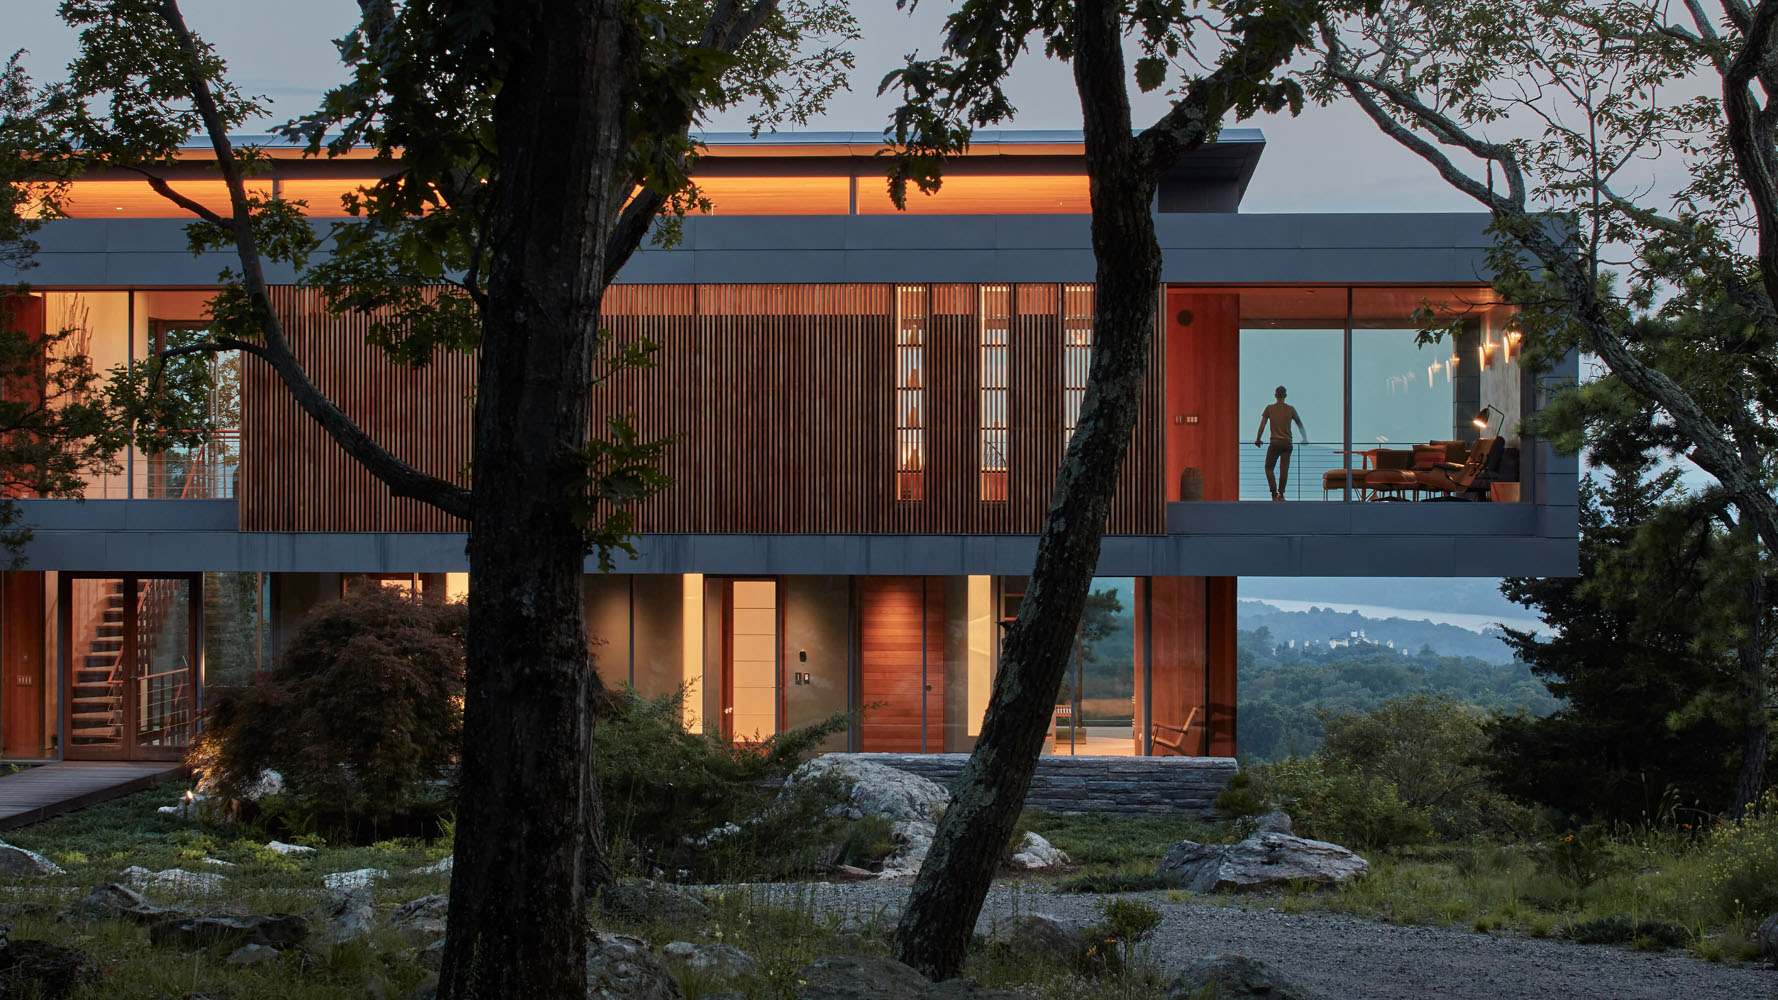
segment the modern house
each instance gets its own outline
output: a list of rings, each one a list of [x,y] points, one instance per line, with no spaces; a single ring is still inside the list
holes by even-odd
[[[604,575],[588,562],[585,607],[600,675],[652,695],[687,686],[687,722],[743,740],[862,707],[863,719],[834,748],[929,753],[969,750],[986,706],[1002,623],[1016,613],[1052,480],[1082,399],[1093,336],[1094,267],[1079,133],[983,132],[936,193],[895,212],[884,190],[877,134],[711,135],[697,177],[715,210],[686,220],[680,247],[639,251],[607,298],[606,322],[617,337],[658,343],[657,367],[625,373],[600,390],[600,413],[634,412],[644,434],[674,436],[665,465],[674,485],[638,508],[641,557]],[[1463,214],[1242,214],[1238,206],[1265,145],[1257,130],[1231,129],[1164,179],[1154,208],[1165,260],[1150,375],[1078,650],[1049,748],[1056,754],[1230,756],[1237,748],[1235,614],[1240,576],[1566,576],[1576,571],[1576,463],[1515,430],[1564,370],[1533,377],[1520,368],[1510,310],[1488,289],[1486,216]],[[208,361],[213,435],[192,451],[127,454],[120,474],[92,479],[85,500],[21,500],[35,533],[25,568],[0,575],[0,750],[6,760],[176,757],[201,720],[204,685],[239,684],[267,665],[307,609],[354,586],[400,586],[430,599],[467,589],[464,524],[387,492],[337,449],[253,358]],[[142,358],[201,328],[224,255],[190,256],[180,213],[137,178],[96,176],[75,183],[69,217],[45,225],[29,291],[3,299],[10,321],[35,330],[68,330],[101,368]],[[473,362],[453,356],[410,370],[364,345],[362,320],[334,318],[316,293],[274,273],[276,306],[312,379],[394,453],[436,475],[465,480]],[[274,148],[272,170],[253,181],[269,196],[305,199],[317,219],[340,215],[338,196],[376,176],[370,156],[317,162]],[[1257,422],[1282,385],[1302,424],[1272,486]],[[220,206],[222,187],[195,148],[173,186]],[[1426,345],[1420,331],[1450,321],[1460,333]]]

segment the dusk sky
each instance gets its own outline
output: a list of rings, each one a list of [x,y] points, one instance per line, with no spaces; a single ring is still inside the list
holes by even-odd
[[[1242,209],[1249,212],[1343,211],[1475,211],[1474,203],[1456,194],[1416,158],[1390,143],[1354,108],[1308,109],[1300,119],[1270,115],[1245,123],[1262,128],[1269,142]],[[343,76],[330,40],[345,34],[356,22],[358,7],[352,0],[311,0],[299,5],[258,0],[183,0],[182,9],[191,28],[218,48],[242,89],[271,98],[276,122],[313,110],[324,90]],[[857,3],[863,33],[851,92],[839,95],[829,113],[810,127],[829,130],[879,131],[887,121],[892,102],[875,96],[877,82],[909,52],[935,53],[950,4],[928,0],[911,17],[886,0]],[[1032,129],[1079,128],[1081,115],[1068,66],[1027,54],[1009,90],[1019,112],[1011,127]],[[7,0],[6,47],[30,50],[25,64],[38,81],[57,77],[74,51],[74,34],[59,22],[52,3]],[[1165,97],[1144,94],[1137,99],[1137,125],[1147,125],[1166,109]],[[719,130],[746,128],[744,112],[713,120],[709,127]]]

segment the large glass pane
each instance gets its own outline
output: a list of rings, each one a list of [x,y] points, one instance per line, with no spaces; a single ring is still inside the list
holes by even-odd
[[[129,292],[114,292],[45,292],[33,297],[41,300],[41,309],[33,321],[33,333],[61,334],[60,338],[49,351],[47,376],[53,377],[66,358],[84,356],[94,372],[101,375],[128,364],[130,356],[129,317]],[[84,496],[93,499],[122,498],[128,495],[126,456],[117,455],[115,468],[86,470]],[[84,401],[69,396],[59,401],[65,403]]]
[[[182,748],[190,745],[194,727],[196,665],[192,662],[191,603],[190,583],[184,579],[136,580],[133,622],[134,636],[134,742],[136,748]]]
[[[121,752],[124,745],[125,686],[127,682],[126,642],[127,606],[123,580],[77,578],[69,581],[66,609],[69,698],[68,743],[69,756]]]
[[[1352,402],[1352,441],[1366,471],[1364,500],[1405,500],[1456,495],[1487,496],[1488,479],[1517,478],[1518,441],[1513,437],[1519,417],[1519,374],[1515,351],[1501,327],[1505,315],[1488,288],[1356,288],[1353,295]],[[1423,343],[1422,330],[1454,326],[1438,343]],[[1477,443],[1500,436],[1499,453],[1490,457]],[[1490,473],[1478,489],[1471,489],[1479,467]]]
[[[1135,725],[1136,693],[1139,678],[1134,581],[1129,578],[1101,578],[1093,581],[1074,647],[1069,676],[1064,682],[1058,702],[1052,747],[1054,753],[1129,756],[1140,751]]]
[[[259,672],[269,667],[266,658],[269,612],[269,576],[257,573],[210,573],[204,575],[204,682],[207,688],[240,687],[250,684]]]
[[[136,497],[182,499],[234,497],[240,449],[241,397],[241,360],[239,352],[189,354],[170,360],[162,379],[166,390],[180,395],[193,424],[180,430],[202,432],[198,443],[159,450],[136,450],[133,460]],[[208,339],[208,301],[213,291],[153,291],[134,294],[133,323],[137,358],[151,359],[166,351]]]
[[[1231,445],[1239,448],[1239,500],[1321,500],[1326,482],[1338,487],[1338,472],[1343,466],[1343,335],[1347,306],[1345,288],[1260,288],[1240,290],[1239,426],[1242,435]]]

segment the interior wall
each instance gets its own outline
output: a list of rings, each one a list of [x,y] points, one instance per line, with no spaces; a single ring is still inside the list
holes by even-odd
[[[786,729],[812,725],[847,710],[849,696],[850,596],[847,576],[789,576],[781,579],[780,598],[783,608],[784,633],[783,638],[784,725]],[[825,739],[819,748],[824,751],[842,751],[847,748],[848,734],[844,730]],[[798,684],[798,674],[806,675],[806,680]]]
[[[683,580],[679,575],[639,574],[630,577],[632,587],[631,682],[639,694],[645,697],[656,697],[676,691],[682,683],[684,616]]]
[[[583,579],[585,617],[591,663],[602,684],[612,690],[631,683],[630,576],[617,574],[588,574]]]
[[[1166,426],[1165,496],[1169,500],[1180,500],[1181,476],[1187,468],[1199,469],[1203,479],[1203,501],[1231,501],[1239,499],[1239,343],[1240,311],[1238,294],[1194,294],[1172,287],[1166,291],[1165,338],[1166,395],[1162,416]]]

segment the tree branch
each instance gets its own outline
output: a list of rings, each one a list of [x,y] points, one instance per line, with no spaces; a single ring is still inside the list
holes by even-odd
[[[123,169],[136,173],[145,178],[151,189],[176,205],[214,225],[225,228],[229,225],[228,221],[212,210],[198,202],[176,191],[162,178],[147,169],[132,165],[122,165]]]
[[[1723,100],[1729,148],[1755,210],[1757,237],[1757,258],[1768,296],[1778,303],[1778,177],[1773,173],[1773,125],[1757,103],[1751,88],[1752,81],[1763,72],[1770,56],[1774,33],[1778,26],[1778,0],[1762,0],[1752,17],[1741,48],[1723,75]]]
[[[230,195],[233,216],[225,223],[233,235],[243,271],[242,276],[266,342],[255,354],[271,366],[301,408],[344,450],[390,489],[391,495],[418,500],[467,521],[471,517],[470,490],[420,471],[392,455],[361,429],[312,383],[291,351],[270,298],[251,222],[243,177],[209,85],[196,71],[202,60],[197,44],[186,26],[176,0],[161,0],[161,13],[175,37],[183,57],[185,82],[202,120]]]

